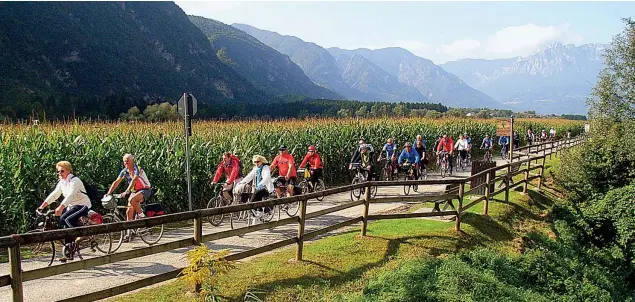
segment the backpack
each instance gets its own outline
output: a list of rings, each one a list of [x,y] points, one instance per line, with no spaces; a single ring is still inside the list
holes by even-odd
[[[231,160],[235,160],[238,161],[239,165],[239,168],[238,177],[241,178],[243,177],[243,172],[242,174],[243,169],[243,165],[241,160],[235,155],[232,155],[231,158]]]
[[[84,184],[84,186],[86,190],[86,192],[82,191],[79,191],[84,194],[88,197],[90,201],[99,201],[101,198],[99,190],[96,185],[92,184]],[[73,175],[72,179],[78,176]]]

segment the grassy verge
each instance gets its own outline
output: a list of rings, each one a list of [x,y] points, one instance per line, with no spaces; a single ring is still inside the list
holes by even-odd
[[[256,289],[265,293],[259,296],[269,301],[334,301],[361,298],[365,287],[373,280],[386,273],[396,269],[405,262],[421,259],[443,259],[460,251],[484,247],[505,255],[516,255],[525,248],[527,231],[550,237],[555,236],[548,224],[548,213],[553,203],[554,196],[537,192],[530,186],[529,194],[523,195],[516,190],[511,192],[509,202],[504,202],[504,193],[498,195],[490,205],[489,216],[482,216],[482,204],[473,207],[463,216],[462,233],[454,232],[454,222],[425,219],[409,219],[378,221],[370,224],[367,237],[360,239],[358,229],[322,239],[305,245],[304,263],[291,263],[287,261],[295,256],[294,246],[237,265],[236,269],[220,279],[218,286],[223,297],[232,301],[241,301],[247,290]],[[112,299],[112,301],[195,301],[193,297],[187,293],[188,287],[182,282],[176,281],[167,285]],[[549,167],[553,166],[554,161],[547,161]],[[523,179],[521,174],[517,179]]]

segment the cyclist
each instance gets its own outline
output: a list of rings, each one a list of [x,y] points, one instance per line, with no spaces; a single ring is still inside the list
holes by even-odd
[[[316,181],[317,183],[318,178],[322,177],[323,165],[320,156],[316,151],[316,147],[312,145],[309,145],[307,153],[300,164],[299,168],[303,168],[307,162],[309,166],[308,168],[311,176],[310,181],[312,186],[315,187]]]
[[[253,202],[260,201],[274,191],[274,186],[272,180],[270,167],[265,157],[260,155],[254,155],[252,161],[255,166],[239,183],[241,186],[245,186],[250,183],[254,185],[255,191]],[[266,207],[264,212],[268,213],[274,208],[272,207]],[[261,211],[258,208],[255,213],[257,217],[262,215]]]
[[[388,160],[390,160],[394,162],[396,157],[395,152],[396,148],[396,144],[394,143],[392,138],[388,138],[386,143],[382,148],[382,150],[377,160],[379,162],[382,158],[383,152],[385,152],[386,158]]]
[[[288,153],[287,146],[281,145],[279,149],[280,154],[276,156],[271,164],[270,170],[278,169],[278,177],[276,180],[276,195],[279,199],[281,197],[281,193],[280,186],[286,186],[287,190],[287,196],[293,196],[295,184],[297,179],[296,172],[295,163],[294,159],[292,155]]]
[[[439,135],[436,140],[433,146],[432,150],[435,155],[437,159],[437,167],[440,163],[440,161],[438,161],[439,157],[437,153],[437,149],[440,142],[443,136]]]
[[[368,149],[367,150],[371,155],[374,154],[374,150],[371,144],[366,144],[364,140],[360,138],[358,148],[355,149],[351,158],[351,163],[356,162],[358,162],[358,157],[360,156],[361,152],[362,146],[364,146]]]
[[[528,145],[532,145],[532,144],[535,139],[534,133],[533,133],[532,129],[528,129],[526,137],[527,143]]]
[[[436,150],[437,150],[437,155],[439,159],[439,164],[441,161],[440,159],[442,155],[448,154],[448,161],[450,169],[450,173],[448,174],[452,175],[453,165],[453,161],[454,143],[451,137],[450,137],[446,134],[444,134],[439,143]]]
[[[555,138],[556,132],[554,128],[552,126],[549,132],[549,137],[551,138]]]
[[[414,148],[417,152],[419,156],[419,163],[422,168],[423,168],[427,165],[426,148],[423,140],[416,140],[414,144]],[[420,137],[419,135],[418,138]]]
[[[540,136],[540,137],[542,141],[546,141],[547,137],[547,133],[546,133],[545,129],[542,129]]]
[[[466,132],[463,134],[465,141],[466,139],[467,145],[467,157],[471,159],[471,151],[472,143],[471,139]]]
[[[152,196],[152,189],[145,171],[137,166],[134,162],[134,156],[131,154],[125,154],[123,157],[123,161],[124,169],[121,170],[116,180],[113,182],[105,196],[110,195],[119,185],[124,178],[128,181],[129,184],[127,188],[121,195],[122,199],[129,195],[128,201],[128,207],[126,212],[127,220],[132,220],[136,211],[140,218],[146,217],[142,210],[140,204]]]
[[[461,158],[461,160],[465,160],[467,157],[468,152],[469,144],[467,140],[464,135],[460,135],[459,139],[455,142],[454,148],[459,151],[459,154]]]
[[[519,148],[520,139],[518,134],[517,131],[514,131],[513,134],[513,148],[515,149]]]
[[[372,159],[372,154],[368,145],[364,144],[359,146],[360,153],[359,151],[359,156],[355,157],[349,164],[349,170],[352,169],[352,163],[358,163],[362,165],[363,169],[367,171],[367,175],[366,180],[369,181],[375,178],[375,174],[374,167]]]
[[[230,152],[224,152],[222,160],[218,165],[213,179],[211,184],[216,184],[224,174],[226,178],[225,186],[223,184],[222,193],[223,196],[230,204],[233,200],[232,196],[233,192],[243,192],[240,190],[243,186],[241,184],[240,189],[238,185],[237,185],[240,181],[242,176],[241,165],[240,159],[235,155]],[[236,188],[234,191],[234,186]]]
[[[507,136],[500,136],[499,139],[498,144],[502,146],[501,153],[507,155],[507,146],[509,142],[509,137]]]
[[[63,222],[66,227],[70,228],[79,226],[79,218],[83,216],[87,216],[91,206],[91,202],[87,194],[83,183],[79,178],[72,174],[72,166],[70,162],[66,161],[61,161],[56,164],[56,169],[59,176],[59,181],[54,189],[36,210],[38,215],[42,215],[41,211],[46,207],[55,202],[61,195],[65,197],[60,204],[55,210],[55,216],[60,217],[60,221]],[[81,238],[66,237],[65,244],[71,244],[82,239]],[[59,260],[63,262],[67,260],[66,256],[62,256]],[[71,248],[70,250],[75,250]]]
[[[490,137],[489,135],[485,135],[487,136],[484,138],[480,147],[482,149],[488,149],[491,151],[493,148],[493,141]]]
[[[420,157],[417,151],[412,148],[412,143],[408,142],[404,143],[404,148],[401,153],[398,159],[398,163],[402,168],[403,170],[403,165],[406,159],[411,165],[412,163],[414,170],[414,175],[415,179],[418,179],[418,169],[419,165]]]

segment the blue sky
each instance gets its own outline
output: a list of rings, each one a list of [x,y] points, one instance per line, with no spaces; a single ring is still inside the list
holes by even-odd
[[[267,2],[261,1],[243,2],[175,1],[188,14],[202,16],[228,23],[243,23],[282,34],[295,36],[324,47],[336,47],[351,49],[364,47],[373,49],[398,46],[405,48],[418,55],[429,59],[438,64],[464,58],[477,58],[494,59],[529,55],[557,41],[566,44],[607,43],[623,29],[622,17],[635,17],[635,2],[388,2],[304,2]]]

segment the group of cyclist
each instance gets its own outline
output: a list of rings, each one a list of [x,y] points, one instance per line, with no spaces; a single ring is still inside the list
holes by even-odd
[[[223,196],[226,200],[231,202],[234,200],[233,196],[239,196],[239,202],[244,203],[253,195],[252,201],[260,201],[274,192],[278,198],[288,196],[293,196],[297,189],[297,170],[294,157],[288,151],[287,147],[283,145],[279,147],[279,153],[270,164],[263,155],[254,155],[252,158],[253,168],[247,175],[243,177],[241,160],[238,156],[229,152],[223,153],[223,159],[218,165],[214,177],[211,181],[212,185],[218,184],[223,175],[225,176],[225,182],[222,186],[222,192]],[[299,166],[299,168],[304,168],[306,164],[310,174],[309,182],[313,187],[322,175],[323,164],[315,146],[310,145],[305,156]],[[277,169],[278,177],[274,180],[272,175]],[[267,207],[265,213],[272,209]],[[285,193],[281,192],[284,188]]]
[[[224,175],[226,180],[222,186],[222,195],[229,201],[233,201],[234,194],[240,197],[240,202],[244,202],[253,193],[253,201],[259,201],[273,193],[278,197],[292,196],[296,193],[297,173],[295,159],[288,151],[287,147],[283,145],[279,147],[279,153],[270,164],[264,156],[255,154],[252,158],[253,167],[247,175],[242,175],[242,161],[237,155],[230,152],[223,153],[222,159],[218,165],[211,184],[217,184]],[[60,221],[67,227],[78,227],[80,217],[87,215],[92,206],[83,183],[78,177],[72,174],[72,164],[67,161],[60,161],[55,166],[60,179],[55,188],[35,211],[42,216],[42,210],[57,200],[61,195],[65,197],[55,211],[55,215],[60,217]],[[126,153],[123,157],[123,168],[110,186],[104,197],[113,193],[125,178],[129,184],[120,197],[128,199],[127,220],[133,220],[136,215],[141,218],[145,217],[140,204],[149,199],[154,194],[146,173],[134,161],[134,156]],[[419,178],[419,172],[427,166],[426,145],[421,135],[417,135],[414,142],[407,141],[398,155],[398,149],[392,138],[387,139],[376,161],[387,160],[395,172],[403,169],[405,163],[414,166],[415,179]],[[456,150],[463,161],[471,156],[472,140],[465,132],[456,142],[447,134],[437,136],[432,150],[436,155],[438,164],[445,155],[449,163],[451,176],[453,168],[453,158]],[[350,170],[353,164],[360,164],[363,169],[367,171],[367,180],[377,179],[379,173],[373,160],[374,148],[362,139],[353,153],[349,165]],[[298,168],[307,167],[310,176],[309,183],[314,186],[323,173],[323,164],[315,146],[310,145]],[[487,134],[479,148],[492,151],[494,145],[493,139]],[[509,142],[509,136],[500,136],[498,143],[505,150]],[[527,144],[532,144],[536,139],[533,131],[529,129],[526,136]],[[519,134],[514,131],[512,139],[514,148],[518,148]],[[65,243],[70,244],[82,238],[67,238]],[[543,128],[539,139],[547,139],[547,132]],[[549,137],[555,137],[555,131],[552,127],[549,132]],[[279,176],[274,180],[271,175],[277,170]]]

